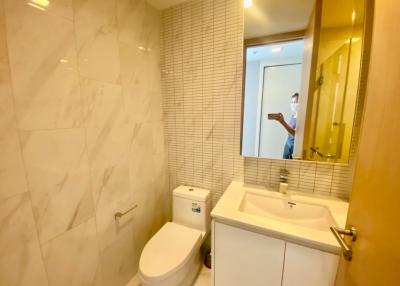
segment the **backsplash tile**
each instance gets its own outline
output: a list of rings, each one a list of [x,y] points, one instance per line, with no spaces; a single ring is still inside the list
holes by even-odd
[[[245,158],[244,167],[244,182],[251,184],[263,185],[270,188],[275,189],[279,189],[279,183],[280,169],[285,169],[289,171],[288,182],[290,191],[300,191],[343,198],[347,199],[351,188],[352,178],[352,170],[351,166],[343,164],[335,164],[307,161],[299,161],[279,160],[267,159]]]
[[[164,107],[165,127],[168,146],[170,182],[171,189],[181,184],[192,185],[211,189],[214,205],[232,180],[242,180],[248,183],[264,185],[277,189],[279,184],[279,175],[281,167],[289,170],[289,189],[347,198],[351,189],[352,166],[300,161],[292,161],[246,158],[240,157],[243,49],[243,8],[241,0],[193,0],[162,11],[162,72],[162,82],[164,98]]]

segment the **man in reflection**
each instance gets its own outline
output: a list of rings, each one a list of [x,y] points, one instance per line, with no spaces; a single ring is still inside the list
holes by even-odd
[[[292,95],[290,107],[291,107],[291,115],[289,121],[290,122],[286,122],[284,117],[282,113],[280,113],[268,114],[268,119],[271,120],[275,120],[279,122],[287,131],[288,132],[288,136],[286,142],[284,146],[283,159],[293,159],[294,144],[295,140],[295,135],[297,116],[297,111],[299,95],[300,94],[296,93]]]

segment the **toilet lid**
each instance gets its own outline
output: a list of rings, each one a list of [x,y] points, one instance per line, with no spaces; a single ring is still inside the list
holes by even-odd
[[[146,280],[160,280],[172,274],[177,270],[190,258],[193,251],[197,251],[197,244],[201,243],[202,232],[198,230],[187,227],[174,223],[168,222],[152,237],[146,245],[141,255],[139,266],[140,273]]]

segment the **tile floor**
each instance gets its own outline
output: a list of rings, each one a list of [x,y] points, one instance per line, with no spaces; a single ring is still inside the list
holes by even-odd
[[[211,269],[209,269],[204,266],[203,266],[193,286],[210,286],[211,284]],[[125,286],[140,286],[139,278],[136,276],[132,278],[132,280]]]
[[[193,286],[210,286],[211,284],[211,269],[208,268],[204,266],[203,267],[200,272]]]

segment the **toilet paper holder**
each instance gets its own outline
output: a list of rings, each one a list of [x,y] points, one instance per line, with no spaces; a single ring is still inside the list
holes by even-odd
[[[117,220],[123,216],[127,214],[139,206],[136,204],[124,212],[116,212],[114,215],[114,219]]]

